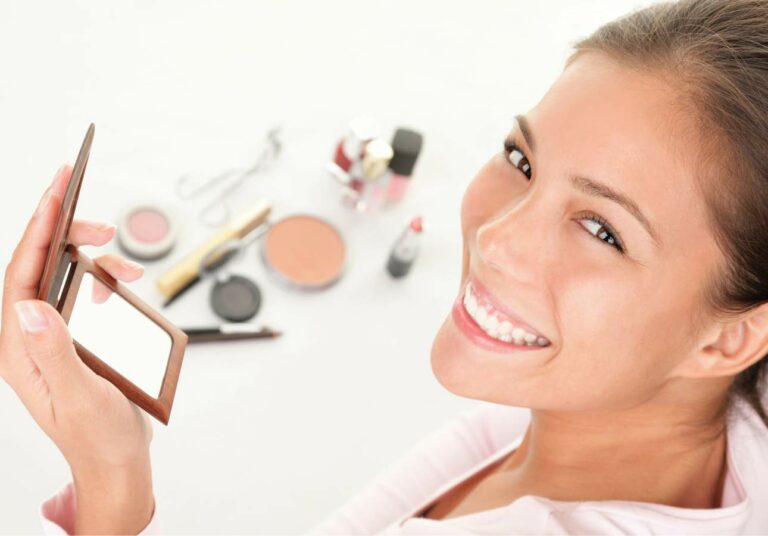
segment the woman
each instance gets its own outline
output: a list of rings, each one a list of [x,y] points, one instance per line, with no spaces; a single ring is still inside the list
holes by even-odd
[[[534,108],[519,116],[501,151],[490,159],[469,185],[462,202],[463,269],[455,306],[434,339],[431,358],[436,378],[454,394],[494,403],[464,415],[427,439],[315,529],[327,533],[768,533],[768,483],[757,477],[768,474],[768,420],[760,397],[768,347],[768,3],[764,0],[689,0],[649,7],[607,24],[577,44],[562,74]],[[43,505],[49,532],[151,532],[157,529],[149,457],[151,431],[146,418],[112,386],[90,372],[74,354],[63,320],[47,305],[33,300],[48,240],[70,169],[63,169],[45,196],[8,266],[4,295],[0,371],[70,463],[74,482]],[[77,244],[103,245],[113,236],[112,228],[77,221],[70,237]],[[98,260],[110,273],[127,282],[140,276],[141,269],[110,255]]]

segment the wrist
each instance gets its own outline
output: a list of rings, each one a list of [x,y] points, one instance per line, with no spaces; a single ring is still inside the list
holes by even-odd
[[[83,469],[73,470],[73,477],[76,496],[76,509],[75,532],[79,534],[86,533],[136,534],[142,531],[152,519],[155,504],[152,486],[151,464],[148,458],[133,464],[117,467],[99,467],[93,466]]]

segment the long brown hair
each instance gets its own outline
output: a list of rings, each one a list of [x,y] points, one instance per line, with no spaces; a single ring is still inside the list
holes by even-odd
[[[654,4],[631,12],[600,27],[591,35],[575,42],[565,68],[579,55],[588,51],[602,52],[624,65],[656,72],[678,87],[697,120],[703,152],[713,164],[711,173],[699,182],[707,202],[709,225],[727,262],[706,287],[703,294],[710,311],[720,316],[738,315],[768,301],[768,0],[682,0]],[[768,427],[768,419],[761,398],[768,355],[764,357],[734,377],[728,399],[740,396],[753,407]]]

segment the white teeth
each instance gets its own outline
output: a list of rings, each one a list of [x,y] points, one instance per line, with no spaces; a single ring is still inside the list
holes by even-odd
[[[527,333],[522,329],[517,327],[512,330],[512,337],[515,342],[515,344],[522,344],[524,336]]]
[[[467,287],[465,294],[464,304],[470,315],[474,317],[477,311],[477,302],[474,296],[469,293],[469,288]]]
[[[491,337],[507,342],[512,342],[517,345],[537,346],[546,346],[550,343],[546,338],[530,333],[519,327],[514,327],[509,321],[500,319],[493,310],[479,305],[476,298],[471,291],[470,285],[465,286],[463,301],[465,308],[478,325]]]

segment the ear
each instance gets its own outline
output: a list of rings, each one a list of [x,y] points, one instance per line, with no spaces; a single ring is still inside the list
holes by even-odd
[[[734,376],[768,354],[768,302],[730,320],[717,322],[701,338],[698,347],[672,371],[672,376],[695,378]]]

